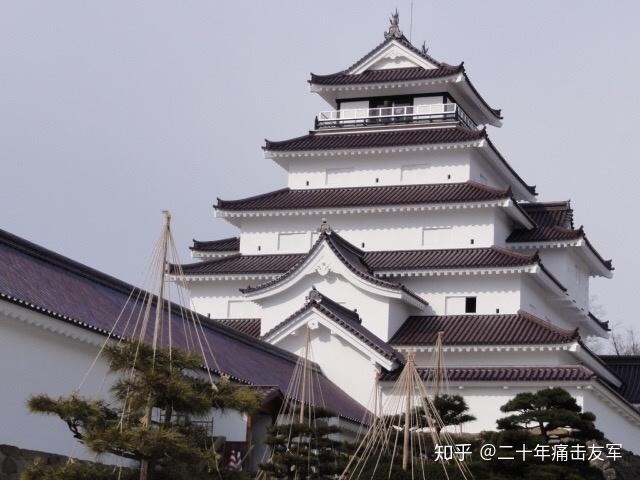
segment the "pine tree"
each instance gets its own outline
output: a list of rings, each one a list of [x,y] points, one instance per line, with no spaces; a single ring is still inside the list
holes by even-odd
[[[274,426],[269,429],[266,442],[272,452],[268,461],[261,464],[259,468],[271,478],[276,479],[320,479],[333,478],[341,473],[345,465],[346,455],[341,452],[342,444],[330,436],[340,433],[340,429],[334,425],[330,425],[328,420],[336,414],[319,407],[313,407],[313,420],[304,419],[300,422],[284,423]]]
[[[526,392],[520,393],[501,407],[501,411],[506,413],[517,412],[497,420],[498,428],[502,430],[515,430],[522,429],[529,430],[536,429],[548,440],[550,433],[554,430],[567,427],[570,431],[566,435],[573,439],[588,440],[598,440],[603,438],[602,433],[594,426],[595,416],[592,412],[584,412],[573,397],[564,389],[557,387],[540,390],[536,392]]]
[[[154,349],[144,344],[125,343],[120,345],[107,345],[104,353],[110,372],[118,376],[111,389],[112,401],[84,398],[75,394],[55,399],[43,394],[31,397],[27,403],[31,411],[60,417],[67,425],[75,438],[96,454],[110,454],[148,466],[148,480],[170,479],[174,480],[219,478],[216,452],[212,448],[213,441],[206,429],[191,419],[206,416],[212,408],[231,409],[250,414],[256,412],[260,404],[260,397],[249,388],[233,386],[226,378],[216,384],[216,389],[202,374],[200,356],[175,349]],[[26,480],[126,479],[138,477],[137,468],[128,468],[121,471],[100,464],[79,462],[56,466],[49,466],[36,462],[25,471],[22,478]]]
[[[433,397],[433,404],[440,417],[444,426],[456,426],[468,422],[476,420],[476,417],[467,413],[469,409],[463,397],[459,395],[440,394]],[[439,434],[441,430],[441,427],[435,426]]]

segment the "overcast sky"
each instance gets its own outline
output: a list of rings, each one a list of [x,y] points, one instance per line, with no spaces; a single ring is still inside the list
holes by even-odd
[[[256,1],[252,2],[176,1],[1,1],[0,7],[0,227],[121,278],[138,284],[161,225],[161,209],[172,210],[174,231],[185,260],[191,238],[212,239],[234,234],[234,229],[212,215],[216,196],[231,200],[284,186],[284,171],[262,156],[263,139],[285,139],[306,133],[324,102],[307,92],[309,72],[327,74],[347,67],[382,40],[389,13],[398,6],[403,30],[409,36],[410,1]],[[492,106],[503,109],[504,127],[489,129],[495,144],[528,183],[537,185],[541,201],[572,199],[578,225],[584,224],[589,238],[606,258],[614,258],[615,279],[592,281],[592,290],[612,321],[636,323],[640,256],[638,252],[638,144],[633,142],[639,131],[638,61],[640,1],[415,1],[411,36],[417,46],[425,39],[434,58],[453,64],[463,60],[474,83]]]

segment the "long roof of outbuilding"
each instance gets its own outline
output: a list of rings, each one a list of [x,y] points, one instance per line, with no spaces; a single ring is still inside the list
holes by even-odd
[[[0,300],[46,315],[55,319],[105,336],[112,330],[115,320],[125,305],[129,305],[129,310],[135,316],[144,306],[141,302],[132,300],[140,297],[135,293],[129,300],[130,293],[137,290],[134,286],[2,230],[0,230]],[[297,356],[178,306],[173,305],[171,318],[174,346],[187,349],[189,344],[184,327],[175,325],[189,320],[179,315],[181,310],[188,313],[189,318],[198,318],[202,327],[202,332],[215,355],[215,359],[206,351],[209,366],[217,365],[214,371],[219,374],[225,374],[238,381],[253,385],[275,385],[285,393],[298,360]],[[362,420],[365,409],[323,375],[318,375],[320,388],[327,407],[345,418],[357,421]],[[123,331],[124,325],[121,321],[113,333],[117,336],[131,337],[134,332]],[[319,390],[314,398],[321,398]]]
[[[501,190],[470,181],[462,183],[425,184],[358,187],[346,187],[311,189],[294,189],[286,188],[238,200],[226,200],[218,199],[215,209],[223,211],[297,210],[298,209],[322,209],[360,207],[395,206],[434,204],[484,202],[511,198],[510,189]]]
[[[514,314],[418,316],[412,316],[407,319],[388,342],[393,345],[419,346],[424,345],[434,345],[439,333],[443,332],[442,340],[445,345],[517,345],[562,344],[576,341],[580,338],[577,329],[572,331],[562,329],[546,321],[525,312]]]

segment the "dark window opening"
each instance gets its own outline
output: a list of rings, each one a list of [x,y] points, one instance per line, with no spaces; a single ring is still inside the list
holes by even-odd
[[[450,181],[451,177],[451,174],[448,174],[447,176],[447,180],[448,178]]]
[[[470,244],[474,245],[473,244],[475,243],[474,239],[470,239]]]
[[[365,247],[365,243],[363,241],[361,244],[361,248],[364,248]]]
[[[259,251],[261,251],[261,246],[258,246],[257,249]]]
[[[379,178],[375,178],[375,183],[379,183]]]
[[[309,186],[309,182],[308,179],[306,182],[306,186]]]
[[[500,309],[498,308],[496,308],[496,314],[499,314],[500,313]]]
[[[466,297],[465,300],[465,313],[476,313],[477,301],[476,297]]]

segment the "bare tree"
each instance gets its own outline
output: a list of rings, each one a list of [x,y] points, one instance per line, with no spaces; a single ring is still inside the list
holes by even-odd
[[[610,337],[609,339],[611,347],[615,355],[640,355],[640,333],[634,327],[626,326],[618,323],[612,326]]]
[[[622,324],[621,322],[610,323],[611,329],[608,339],[604,339],[596,337],[588,337],[586,340],[587,346],[599,354],[630,355],[640,355],[640,332],[636,327]],[[606,315],[606,309],[600,304],[596,295],[591,295],[590,300],[590,311],[597,317],[603,319]]]

